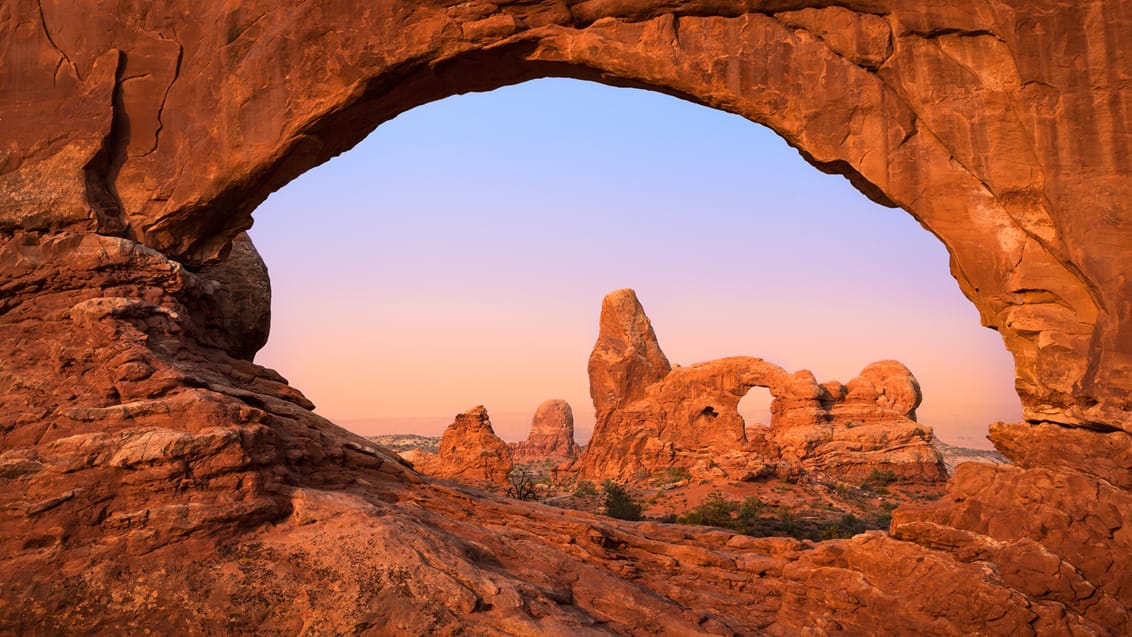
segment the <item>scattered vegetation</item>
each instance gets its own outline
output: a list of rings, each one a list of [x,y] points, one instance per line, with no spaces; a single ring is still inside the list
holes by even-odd
[[[605,507],[606,515],[618,519],[634,521],[642,519],[643,508],[623,487],[607,479],[602,484],[602,488],[605,493]]]
[[[718,491],[713,491],[705,499],[702,504],[674,518],[676,523],[721,527],[757,537],[774,536],[790,536],[800,539],[820,540],[825,539],[847,538],[869,529],[887,528],[891,515],[888,510],[882,510],[864,521],[851,513],[843,512],[835,517],[815,510],[797,511],[791,507],[768,505],[756,497],[749,496],[740,501],[730,498]]]
[[[890,492],[888,486],[901,480],[890,468],[883,471],[874,469],[860,486],[861,490],[870,491],[878,495],[888,495]]]
[[[538,492],[538,476],[526,467],[516,467],[510,475],[510,486],[507,491],[507,496],[524,501],[536,500]]]
[[[861,485],[863,489],[864,485],[883,486],[887,486],[899,481],[899,477],[890,469],[886,469],[882,471],[874,469]]]
[[[367,439],[397,452],[414,451],[437,454],[441,438],[439,436],[433,437],[410,434],[394,434],[390,435],[367,436]]]
[[[660,472],[654,474],[651,480],[652,484],[659,486],[670,485],[692,480],[692,476],[689,470],[684,467],[671,466]]]
[[[598,494],[598,492],[593,482],[588,480],[581,480],[576,483],[573,493],[574,497],[581,497],[594,496]]]

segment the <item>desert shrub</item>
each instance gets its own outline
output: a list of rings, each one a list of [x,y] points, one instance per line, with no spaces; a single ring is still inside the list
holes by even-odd
[[[692,509],[676,517],[676,522],[680,524],[695,525],[704,525],[704,519],[702,513],[697,509]]]
[[[598,493],[594,483],[588,480],[581,480],[576,483],[573,495],[577,497],[594,496]]]
[[[885,486],[897,481],[898,478],[892,469],[887,469],[882,471],[874,469],[866,479],[865,481],[874,485]]]
[[[764,504],[756,497],[750,496],[744,499],[742,503],[726,496],[718,491],[712,491],[699,506],[692,509],[679,516],[676,522],[684,524],[705,525],[744,531],[749,527],[758,523],[758,519]]]
[[[605,493],[605,506],[606,514],[611,517],[624,520],[636,521],[642,519],[642,506],[632,498],[628,492],[621,486],[607,479],[603,482],[602,487]]]
[[[507,490],[507,496],[524,501],[537,499],[537,476],[526,469],[522,469],[514,470],[509,477],[510,485]]]
[[[890,511],[881,511],[874,515],[872,518],[870,526],[873,528],[885,530],[890,527],[892,515]]]
[[[737,522],[742,527],[750,527],[757,524],[763,511],[765,505],[757,496],[746,496],[740,504],[737,511]]]
[[[691,480],[692,477],[690,472],[686,467],[670,466],[663,471],[656,474],[652,477],[652,482],[657,485],[672,484],[687,480]]]
[[[823,540],[850,538],[852,536],[845,531],[843,531],[839,524],[833,523],[821,529],[818,537]]]
[[[798,523],[795,514],[789,509],[782,509],[778,515],[778,521],[779,527],[786,535],[793,535],[798,529]]]
[[[703,516],[704,524],[719,527],[730,528],[736,526],[732,515],[739,509],[739,502],[727,497],[717,490],[710,492],[698,509]]]

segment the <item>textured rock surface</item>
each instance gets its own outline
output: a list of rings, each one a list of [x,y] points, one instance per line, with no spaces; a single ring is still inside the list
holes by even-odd
[[[915,422],[915,410],[921,402],[920,387],[911,372],[898,361],[881,361],[868,366],[846,386],[834,381],[819,385],[808,370],[792,374],[759,358],[735,357],[662,371],[668,365],[644,310],[632,289],[608,294],[602,304],[599,335],[588,365],[597,415],[594,434],[574,469],[582,478],[632,480],[677,466],[687,468],[694,476],[706,478],[747,479],[772,473],[790,474],[801,470],[826,472],[842,478],[860,480],[875,471],[892,471],[900,476],[941,479],[946,473],[940,454],[932,447],[932,430]],[[739,401],[754,387],[767,387],[774,398],[770,427],[747,427],[738,412]],[[664,361],[664,366],[638,364],[644,360]]]
[[[201,267],[197,273],[209,288],[202,296],[203,308],[201,314],[208,318],[203,328],[234,357],[250,360],[267,342],[270,324],[271,294],[267,268],[247,234],[241,234],[233,241],[231,251],[223,261]]]
[[[1106,1],[808,2],[356,2],[147,4],[114,0],[84,5],[13,0],[0,8],[0,479],[0,632],[29,634],[318,632],[382,634],[802,633],[1027,634],[1128,634],[1129,486],[1126,457],[1132,397],[1132,131],[1129,127],[1132,4]],[[1013,353],[1026,424],[997,427],[992,434],[1017,467],[958,469],[949,501],[894,515],[893,538],[875,534],[810,546],[660,525],[631,525],[463,492],[419,478],[386,451],[323,421],[281,376],[247,361],[254,339],[220,337],[203,264],[225,254],[259,202],[287,180],[355,144],[379,123],[426,101],[552,74],[662,90],[771,126],[818,168],[844,174],[868,197],[904,208],[946,245],[958,284]],[[260,320],[244,316],[234,334],[255,334]]]
[[[1120,42],[1132,8],[1099,0],[1077,3],[1047,1],[1041,10],[1006,0],[922,6],[886,0],[854,0],[834,8],[818,2],[773,3],[523,2],[447,6],[443,3],[309,3],[281,10],[272,4],[208,5],[159,15],[117,0],[77,13],[62,5],[21,0],[7,7],[0,42],[12,63],[0,68],[0,105],[5,121],[0,146],[0,227],[37,231],[69,229],[127,236],[185,262],[214,258],[250,221],[249,212],[274,189],[304,170],[352,146],[376,125],[417,104],[467,90],[481,90],[544,75],[563,75],[660,89],[770,125],[819,168],[844,174],[873,199],[906,208],[947,245],[959,283],[1017,358],[1018,384],[1028,420],[1132,426],[1127,414],[1132,387],[1131,283],[1123,275],[1132,263],[1132,233],[1122,211],[1131,191],[1126,101],[1130,55]],[[43,134],[45,117],[66,123],[66,131]]]
[[[574,438],[574,422],[572,409],[566,401],[559,399],[546,400],[539,405],[532,419],[530,431],[526,440],[511,445],[512,458],[515,463],[548,462],[554,465],[577,458],[581,450]]]
[[[436,454],[418,454],[414,461],[415,467],[430,476],[457,481],[466,485],[500,488],[505,488],[510,485],[509,477],[513,466],[510,446],[495,434],[486,409],[481,405],[456,416],[455,420],[444,431]]]

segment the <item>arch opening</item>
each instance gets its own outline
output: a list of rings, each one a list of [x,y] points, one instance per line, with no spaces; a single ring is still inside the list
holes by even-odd
[[[746,429],[759,428],[768,428],[771,424],[772,413],[771,406],[774,399],[767,387],[754,386],[750,389],[739,402],[738,409],[740,415],[743,419]]]
[[[26,593],[0,621],[29,626],[226,625],[236,632],[281,630],[315,621],[341,632],[387,624],[391,607],[408,633],[507,630],[521,623],[633,631],[645,613],[656,627],[695,631],[794,633],[829,618],[848,633],[875,630],[879,608],[896,631],[1123,632],[1132,600],[1120,558],[1131,550],[1114,525],[1072,524],[1129,510],[1132,225],[1127,223],[1129,130],[1123,80],[1132,68],[1127,52],[1111,45],[1129,11],[1122,3],[1089,2],[1086,21],[1078,7],[980,3],[974,10],[945,3],[357,3],[312,0],[260,11],[254,3],[200,3],[183,11],[94,2],[80,17],[55,3],[15,3],[0,27],[12,63],[0,65],[0,227],[5,231],[0,322],[11,353],[0,361],[7,473],[4,579]],[[584,570],[597,575],[608,595],[570,595],[561,606],[552,590],[591,581],[561,568],[576,562],[575,524],[558,512],[423,484],[379,450],[310,412],[285,379],[245,360],[249,355],[225,336],[234,299],[205,299],[223,282],[204,271],[251,222],[250,213],[274,189],[358,142],[375,126],[415,105],[549,75],[593,79],[681,96],[768,125],[816,167],[846,174],[867,195],[898,205],[947,245],[951,271],[1015,358],[1025,423],[995,427],[996,444],[1020,466],[1004,471],[970,465],[949,483],[952,498],[890,518],[892,534],[796,551],[717,533],[700,536],[715,561],[733,568],[710,570],[688,560],[637,560],[627,572],[622,554],[684,555],[680,533],[576,518],[598,544]],[[919,417],[931,422],[932,383],[917,362],[887,350],[856,362],[852,381],[805,356],[783,361],[816,372],[783,380],[820,417],[825,400],[843,394],[842,412],[811,421],[812,429],[866,436],[875,427],[851,411],[868,401],[906,407],[915,384],[860,366],[875,357],[904,359],[927,392]],[[664,339],[692,317],[754,316],[726,309],[727,296],[669,299],[641,290]],[[721,237],[754,237],[733,224],[715,234],[716,278],[737,282],[776,280],[789,268],[724,267]],[[589,181],[563,179],[530,200],[527,213],[553,199],[584,209]],[[134,575],[55,586],[60,563],[74,573],[95,560]],[[466,256],[437,278],[466,275],[490,249],[466,235],[449,248]],[[456,383],[451,366],[422,365],[428,402]],[[861,335],[794,322],[832,352]],[[438,331],[484,316],[452,301],[438,311]],[[968,604],[942,604],[939,586],[907,587],[906,572],[929,575],[945,592],[970,591]],[[334,204],[321,197],[290,227],[306,234]],[[106,605],[105,598],[129,599],[140,581],[158,594],[157,604]],[[667,347],[685,363],[738,352]],[[420,586],[403,586],[423,559],[443,572]],[[850,306],[804,287],[798,297],[822,299],[839,322]],[[862,285],[889,284],[895,270],[840,286],[860,298]],[[388,379],[363,362],[358,375],[374,394]],[[338,284],[325,305],[373,292]],[[269,602],[305,598],[309,590],[327,590],[314,608]],[[715,423],[738,423],[728,390]],[[309,322],[303,339],[347,330]],[[730,471],[712,453],[696,471]],[[888,476],[862,476],[877,497]],[[304,577],[288,577],[276,564],[302,564]],[[372,244],[340,253],[394,254]],[[670,594],[674,580],[704,584],[685,587],[677,600]],[[837,591],[862,593],[851,610]],[[655,209],[640,216],[648,229],[661,218]],[[748,386],[739,373],[718,384]],[[737,575],[751,586],[730,596]]]
[[[869,203],[843,181],[822,175],[807,165],[773,133],[740,118],[663,95],[584,82],[547,79],[431,103],[387,123],[353,152],[311,172],[257,210],[253,233],[277,283],[274,337],[260,361],[283,370],[332,420],[365,434],[397,427],[436,435],[459,411],[485,403],[501,436],[521,440],[534,407],[548,397],[564,397],[575,407],[578,439],[584,442],[593,423],[584,362],[593,342],[599,299],[611,289],[631,284],[645,296],[665,349],[673,359],[690,362],[741,354],[764,357],[796,369],[813,369],[821,378],[849,380],[869,361],[892,357],[907,362],[931,389],[935,356],[905,354],[927,331],[972,361],[988,350],[998,354],[998,362],[977,366],[991,376],[955,393],[983,396],[996,380],[1001,395],[986,402],[995,414],[946,413],[949,423],[933,422],[930,401],[925,423],[967,428],[947,438],[961,445],[985,445],[986,423],[1016,416],[1017,400],[1010,384],[1010,363],[995,334],[977,327],[975,314],[945,273],[946,251],[908,217]],[[433,390],[437,373],[459,377],[467,395],[446,397]],[[292,229],[310,219],[309,210],[331,208],[341,223],[306,225],[300,237]],[[517,385],[528,393],[521,401],[486,397],[493,387]],[[514,376],[484,369],[534,370],[551,358],[564,361],[555,371]],[[345,407],[347,394],[386,401],[378,408]],[[308,338],[315,321],[327,326],[337,345]],[[408,389],[372,383],[383,376],[414,378]],[[311,352],[281,352],[279,339],[307,345]],[[347,327],[342,316],[367,317],[365,327]],[[311,263],[335,264],[333,273],[313,274]],[[777,272],[768,278],[733,276],[745,271]],[[284,278],[301,282],[302,292],[287,292]],[[359,283],[346,281],[341,272],[365,273]],[[789,270],[809,272],[809,278],[783,279]],[[346,370],[345,380],[330,382],[336,365]],[[953,376],[965,364],[956,359],[945,375]],[[927,293],[919,283],[930,278],[937,288]],[[411,412],[412,405],[427,405],[434,413]],[[308,255],[301,263],[287,261],[296,252]],[[947,319],[949,311],[965,314],[965,321]],[[795,173],[775,172],[785,162]],[[851,274],[845,263],[863,264]]]

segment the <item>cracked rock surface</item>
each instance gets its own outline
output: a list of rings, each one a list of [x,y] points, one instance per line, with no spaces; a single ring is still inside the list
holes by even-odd
[[[85,633],[478,634],[1128,634],[1132,596],[1132,492],[1127,469],[1132,397],[1132,54],[1132,4],[1099,0],[960,0],[955,2],[738,0],[335,1],[168,4],[13,0],[0,6],[0,448],[0,632],[44,635]],[[658,90],[740,115],[774,129],[818,169],[845,175],[865,196],[906,210],[947,246],[957,283],[1013,354],[1025,423],[995,425],[990,436],[1015,465],[959,467],[944,501],[894,512],[891,531],[816,544],[649,523],[631,524],[499,498],[423,479],[390,453],[325,421],[283,377],[250,361],[266,333],[267,276],[239,237],[262,199],[298,174],[350,148],[380,123],[429,100],[552,75]],[[648,351],[634,364],[663,377],[667,363]],[[884,399],[906,404],[898,382]]]

